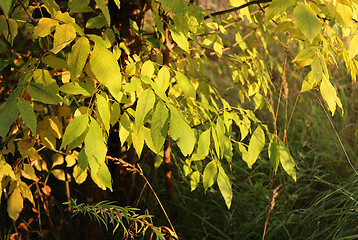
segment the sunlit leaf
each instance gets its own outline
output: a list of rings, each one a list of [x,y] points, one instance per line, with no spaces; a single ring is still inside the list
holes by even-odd
[[[155,102],[155,96],[154,92],[150,89],[145,89],[147,90],[143,91],[139,97],[135,114],[135,123],[138,129],[145,123],[148,113],[153,109]]]
[[[189,97],[194,98],[196,97],[196,92],[194,87],[190,81],[185,75],[180,72],[175,71],[175,77],[181,90],[183,91],[185,95]]]
[[[96,2],[99,9],[101,10],[107,21],[109,27],[111,24],[111,20],[109,10],[107,6],[106,5],[106,1],[104,0],[95,0],[95,2]]]
[[[203,184],[205,191],[215,183],[217,177],[218,171],[217,162],[216,164],[215,160],[211,160],[206,166],[203,173]]]
[[[93,91],[91,87],[87,84],[83,82],[79,82],[73,81],[75,82],[70,82],[61,86],[59,89],[59,91],[69,94],[74,95],[76,95],[91,96],[93,93]]]
[[[170,73],[167,67],[165,66],[164,66],[159,70],[158,74],[157,81],[156,81],[160,89],[165,92],[168,89],[170,81]]]
[[[90,51],[90,47],[89,40],[85,37],[80,37],[72,47],[72,49],[67,58],[67,62],[71,75],[71,79],[74,79],[73,80],[81,74],[87,60]]]
[[[219,170],[217,178],[217,183],[219,187],[219,189],[225,201],[227,207],[230,209],[233,195],[232,186],[231,182],[224,170],[221,166],[219,166]]]
[[[121,144],[122,147],[123,145],[127,139],[130,133],[131,129],[131,125],[130,120],[128,114],[124,112],[121,117],[119,122],[120,126],[119,129],[119,136]]]
[[[0,109],[0,135],[2,138],[6,138],[5,137],[9,131],[12,124],[18,116],[19,112],[16,102],[16,100],[18,97],[21,90],[19,87],[15,89],[7,100],[5,104],[5,106]]]
[[[7,206],[7,211],[11,219],[16,220],[19,216],[23,208],[23,199],[20,192],[18,188],[15,188],[11,194],[8,199]]]
[[[111,94],[117,101],[121,101],[122,96],[121,92],[122,88],[122,76],[117,60],[111,52],[105,48],[101,46],[96,43],[91,55],[90,62],[91,69],[93,73],[96,77],[103,85],[107,87]]]
[[[30,96],[35,100],[43,103],[50,104],[56,104],[62,101],[63,100],[61,96],[59,94],[59,89],[58,84],[54,83],[47,85],[37,83],[33,83],[27,86],[27,90]]]
[[[200,181],[200,172],[198,171],[193,171],[190,175],[190,183],[191,191],[193,191],[197,188],[198,184]]]
[[[295,164],[293,159],[285,145],[278,137],[279,145],[279,150],[280,158],[280,162],[283,168],[286,172],[286,173],[292,177],[295,182],[296,180],[296,175]]]
[[[201,160],[205,158],[209,153],[210,143],[210,129],[209,129],[205,131],[201,133],[201,134],[198,141],[198,145],[191,158],[191,160],[195,161],[196,160]]]
[[[100,94],[96,94],[97,104],[97,108],[101,119],[107,132],[109,131],[110,123],[110,109],[107,100],[101,95]]]
[[[277,136],[272,136],[270,140],[268,151],[269,157],[271,164],[273,167],[275,172],[276,172],[280,161],[280,155],[278,138]]]
[[[154,74],[155,68],[155,67],[152,61],[148,60],[147,61],[143,63],[141,71],[141,76],[149,76],[147,77],[152,78]]]
[[[56,27],[56,30],[54,36],[54,41],[53,45],[54,47],[50,50],[55,54],[56,54],[61,51],[61,50],[72,42],[76,37],[76,29],[70,24],[63,24],[61,25]]]
[[[192,153],[196,140],[195,135],[193,130],[189,125],[181,116],[179,112],[174,106],[170,105],[169,104],[170,115],[170,119],[169,130],[171,138],[177,143],[183,155],[186,156]]]
[[[352,59],[357,55],[358,51],[358,35],[353,35],[355,36],[351,39],[348,51],[349,59]]]
[[[249,168],[252,168],[252,166],[256,161],[259,156],[260,153],[265,145],[265,136],[264,132],[260,126],[258,126],[252,135],[249,143],[247,159],[244,159],[248,165]]]
[[[295,6],[295,0],[273,0],[265,10],[265,24],[267,24],[270,20],[276,16],[281,14],[287,10]]]
[[[32,107],[25,99],[21,98],[18,101],[17,105],[23,120],[29,128],[33,133],[36,136],[37,121],[36,116]]]
[[[154,147],[155,147],[157,154],[162,149],[167,136],[169,117],[169,111],[165,105],[161,102],[157,102],[159,103],[156,106],[156,108],[152,117],[151,126],[151,135]]]
[[[67,145],[74,141],[80,136],[84,133],[88,126],[88,115],[86,114],[82,115],[81,115],[73,119],[67,127],[64,134],[62,139],[62,143],[60,148],[62,148]]]
[[[300,4],[295,7],[293,14],[297,28],[303,33],[310,43],[320,32],[322,27],[322,25],[316,14],[316,12],[306,4]]]
[[[33,195],[29,187],[25,182],[19,181],[19,183],[18,188],[24,198],[27,198],[35,207],[35,201],[34,203]]]
[[[59,24],[58,20],[53,19],[49,18],[41,18],[38,23],[34,30],[33,35],[34,33],[34,38],[43,37],[45,37],[50,34],[54,30],[56,26],[59,26]]]
[[[6,14],[4,15],[8,15],[10,11],[14,5],[15,1],[13,0],[3,0],[1,1],[0,2],[0,7],[3,11]]]

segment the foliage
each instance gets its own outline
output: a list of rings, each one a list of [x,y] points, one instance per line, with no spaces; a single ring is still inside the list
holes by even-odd
[[[135,236],[140,236],[144,237],[148,229],[152,231],[151,235],[155,234],[157,239],[165,239],[161,229],[152,225],[152,216],[148,215],[139,215],[135,212],[139,210],[139,209],[127,207],[121,207],[117,205],[113,202],[103,201],[92,205],[78,204],[76,200],[70,198],[70,201],[63,204],[69,205],[67,209],[71,212],[73,217],[79,214],[87,215],[102,224],[104,224],[107,230],[110,223],[113,227],[113,233],[122,228],[124,238],[132,238]],[[166,229],[167,232],[171,233],[171,229]]]
[[[279,165],[293,180],[297,181],[296,165],[288,147],[287,136],[288,121],[283,136],[278,131],[278,112],[280,105],[275,106],[273,99],[275,84],[271,73],[276,70],[284,80],[286,72],[282,63],[271,58],[272,43],[288,52],[286,58],[303,77],[299,79],[300,93],[311,90],[319,92],[332,116],[338,111],[344,114],[342,101],[338,96],[331,73],[343,63],[354,84],[358,72],[356,18],[358,6],[357,1],[297,1],[289,0],[255,1],[231,0],[232,9],[212,13],[184,0],[162,0],[148,1],[151,11],[142,22],[127,18],[130,36],[125,36],[114,24],[114,18],[104,0],[96,0],[94,5],[87,1],[77,0],[57,2],[53,0],[34,1],[6,0],[0,4],[3,13],[0,17],[0,66],[2,81],[8,83],[7,95],[0,107],[1,166],[2,191],[6,197],[8,216],[15,221],[19,218],[25,197],[35,206],[31,186],[41,184],[46,185],[50,175],[67,184],[72,180],[81,185],[89,176],[100,189],[114,191],[114,184],[109,165],[117,156],[109,156],[110,135],[115,133],[120,142],[120,147],[134,148],[138,160],[144,159],[148,152],[163,160],[155,163],[157,168],[171,158],[180,159],[178,168],[189,180],[191,191],[195,190],[201,181],[205,190],[218,188],[229,210],[234,198],[232,170],[236,163],[233,156],[243,160],[249,169],[257,167],[264,155],[268,155],[273,171],[277,174]],[[213,80],[205,77],[211,58],[224,63],[237,95],[234,100],[226,97],[215,88]],[[94,207],[114,210],[114,206],[103,202]],[[272,126],[266,118],[260,115],[261,111],[271,114]],[[114,1],[119,10],[124,7],[122,1]],[[133,47],[133,43],[139,42],[140,48]],[[285,86],[283,96],[289,90]]]

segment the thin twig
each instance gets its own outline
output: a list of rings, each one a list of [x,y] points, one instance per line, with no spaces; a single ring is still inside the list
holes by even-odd
[[[18,0],[20,4],[24,10],[26,14],[27,14],[29,18],[34,25],[36,24],[36,22],[29,11],[25,5],[22,0]]]
[[[204,19],[209,19],[207,18],[213,17],[218,15],[222,15],[228,13],[236,11],[249,6],[251,5],[263,3],[268,3],[272,1],[270,0],[258,0],[254,1],[248,2],[244,4],[237,7],[236,7],[229,9],[224,10],[212,13],[205,16]]]
[[[352,168],[354,171],[357,176],[358,174],[358,173],[356,169],[354,167],[347,153],[345,148],[337,131],[332,121],[330,116],[329,115],[316,91],[317,98],[318,100],[318,102],[324,111],[336,135],[343,150],[349,164]]]
[[[142,169],[141,168],[139,164],[137,164],[138,168],[140,172],[140,174],[144,179],[150,188],[158,202],[158,203],[160,206],[170,225],[172,230],[174,233],[177,239],[178,237],[178,236],[168,216],[159,198],[149,182],[145,176]]]

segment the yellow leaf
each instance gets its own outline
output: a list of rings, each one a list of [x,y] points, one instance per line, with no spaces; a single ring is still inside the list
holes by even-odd
[[[14,220],[16,220],[19,216],[23,208],[23,199],[20,192],[18,188],[15,188],[10,196],[9,196],[7,204],[7,210],[10,218],[11,218]]]

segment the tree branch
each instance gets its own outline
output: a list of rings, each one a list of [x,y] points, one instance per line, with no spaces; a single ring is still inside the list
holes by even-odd
[[[204,17],[204,20],[215,16],[220,15],[231,12],[236,11],[249,6],[251,5],[263,3],[268,3],[272,1],[273,0],[254,0],[256,1],[251,1],[237,7],[236,7],[229,9],[224,10],[212,13],[213,14],[209,14]]]

